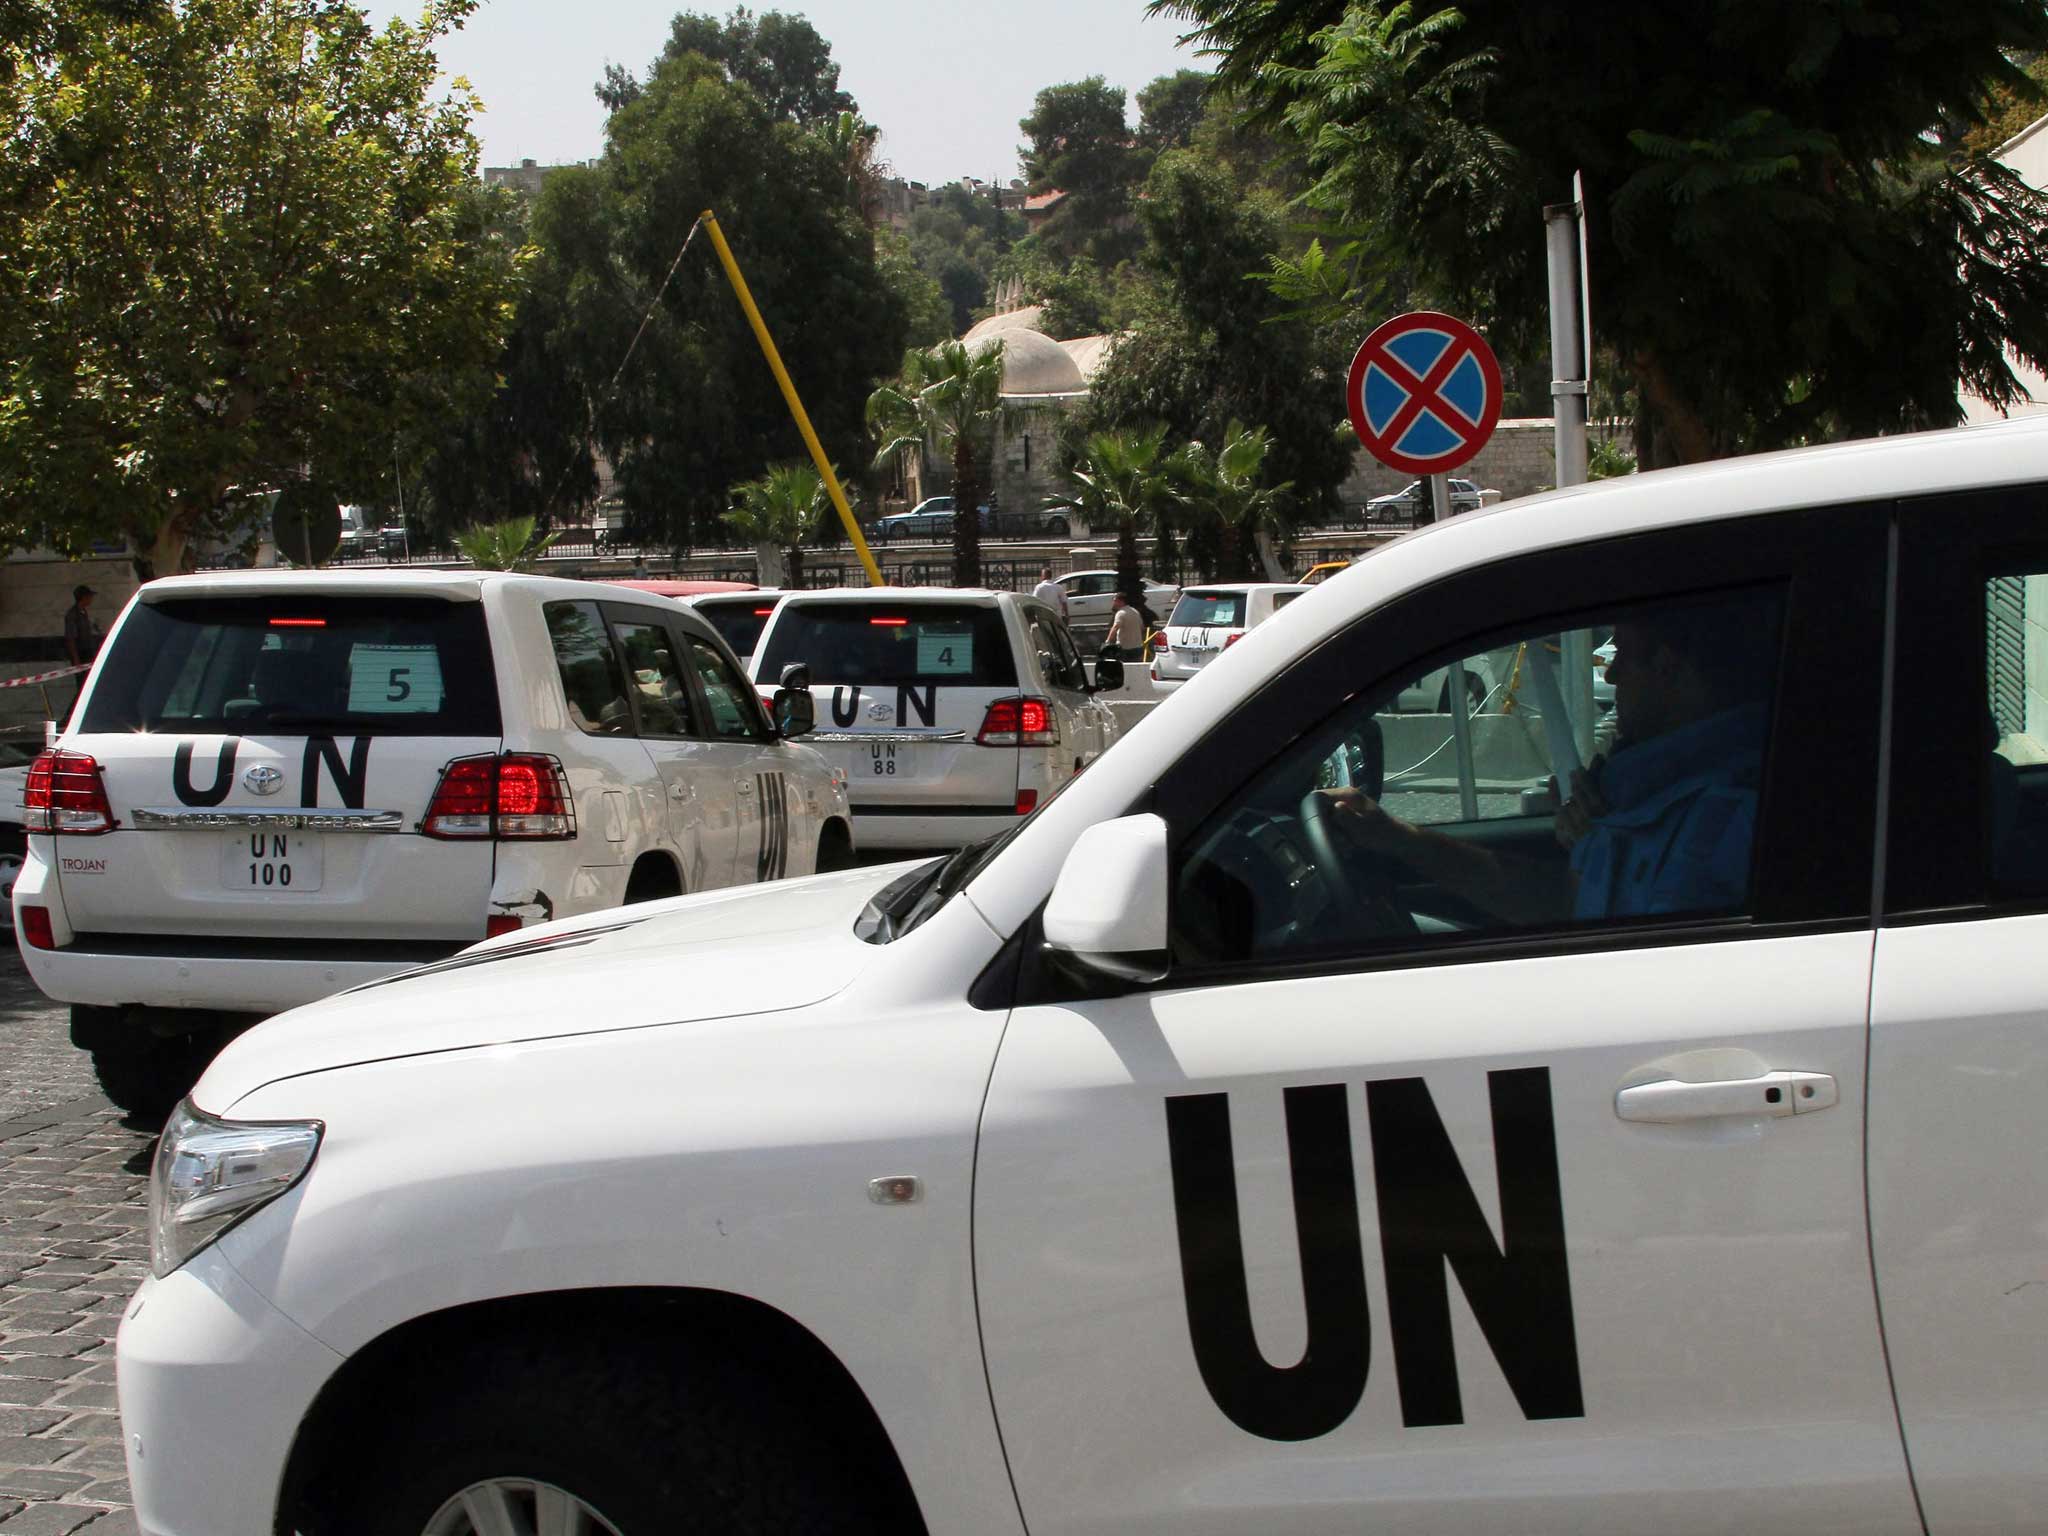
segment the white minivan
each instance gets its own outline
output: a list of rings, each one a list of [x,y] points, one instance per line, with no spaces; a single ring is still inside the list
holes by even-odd
[[[1114,715],[1095,694],[1118,686],[1122,673],[1092,681],[1065,621],[1054,609],[1028,594],[954,589],[871,588],[794,593],[783,596],[756,645],[753,674],[765,697],[791,665],[806,667],[818,702],[817,732],[809,740],[833,757],[848,779],[855,836],[863,849],[954,848],[1012,826],[1108,750],[1120,731]]]
[[[817,753],[771,725],[751,685],[709,625],[668,599],[609,586],[521,574],[387,571],[238,572],[147,583],[110,631],[67,729],[31,768],[25,798],[30,836],[14,897],[21,951],[39,988],[72,1007],[73,1042],[91,1051],[107,1095],[131,1110],[167,1109],[228,1029],[532,923],[846,863],[853,847],[842,776]]]

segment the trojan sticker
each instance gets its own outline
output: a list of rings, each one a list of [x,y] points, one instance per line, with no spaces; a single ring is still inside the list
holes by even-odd
[[[1528,1420],[1584,1416],[1547,1067],[1488,1073],[1502,1240],[1498,1245],[1422,1078],[1388,1079],[1365,1084],[1394,1368],[1404,1424],[1410,1428],[1463,1423],[1447,1278],[1455,1276],[1500,1371]],[[1282,1090],[1308,1342],[1299,1361],[1278,1367],[1264,1359],[1254,1335],[1226,1093],[1173,1096],[1165,1104],[1177,1229],[1191,1344],[1199,1372],[1218,1408],[1245,1432],[1276,1441],[1301,1441],[1330,1433],[1348,1418],[1364,1395],[1370,1372],[1370,1330],[1346,1084],[1328,1084]]]

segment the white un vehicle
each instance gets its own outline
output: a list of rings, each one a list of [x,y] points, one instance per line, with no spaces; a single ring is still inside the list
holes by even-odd
[[[68,729],[31,769],[25,799],[31,836],[14,894],[22,953],[42,991],[72,1005],[72,1031],[115,1103],[161,1114],[185,1091],[223,1034],[248,1021],[553,918],[844,864],[853,845],[843,785],[819,754],[783,738],[710,625],[669,600],[596,584],[497,573],[250,572],[148,583],[111,631]]]
[[[163,1135],[152,1184],[153,1266],[119,1333],[119,1397],[141,1530],[160,1536],[721,1531],[1351,1536],[1355,1533],[1989,1533],[2048,1525],[2048,1232],[2039,1085],[2048,1080],[2048,529],[2048,419],[1614,479],[1433,526],[1303,597],[1221,656],[1033,818],[957,856],[562,921],[260,1026],[226,1048]],[[1618,736],[1604,744],[1589,652],[1612,636]],[[1399,704],[1439,671],[1442,714]],[[1457,675],[1498,656],[1479,704]]]
[[[818,718],[813,742],[842,768],[848,780],[854,835],[863,850],[956,848],[1013,826],[1109,749],[1119,735],[1118,721],[1096,694],[1122,686],[1121,664],[1091,679],[1065,619],[1029,594],[945,589],[871,588],[795,593],[782,597],[755,645],[752,670],[765,697],[790,666],[802,666],[816,690]]]

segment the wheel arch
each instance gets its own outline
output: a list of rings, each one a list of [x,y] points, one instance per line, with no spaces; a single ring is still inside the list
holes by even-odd
[[[656,848],[645,851],[635,860],[628,877],[624,901],[630,903],[687,894],[688,888],[681,866],[674,854],[665,849]]]
[[[864,1389],[818,1336],[776,1307],[735,1293],[694,1288],[630,1287],[534,1293],[469,1303],[405,1321],[353,1353],[324,1385],[295,1433],[279,1492],[275,1530],[314,1536],[344,1536],[321,1513],[342,1506],[347,1489],[361,1477],[360,1447],[391,1403],[428,1390],[438,1368],[466,1352],[545,1337],[561,1350],[628,1347],[635,1366],[715,1374],[719,1366],[791,1386],[788,1408],[848,1440],[855,1457],[899,1511],[897,1528],[911,1534],[926,1529],[904,1466]]]

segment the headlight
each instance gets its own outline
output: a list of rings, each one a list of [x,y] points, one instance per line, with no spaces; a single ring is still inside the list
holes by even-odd
[[[175,1109],[166,1123],[155,1156],[149,1192],[152,1273],[166,1277],[244,1217],[285,1192],[310,1166],[324,1130],[318,1121],[239,1123],[217,1120],[194,1109],[187,1100]]]

